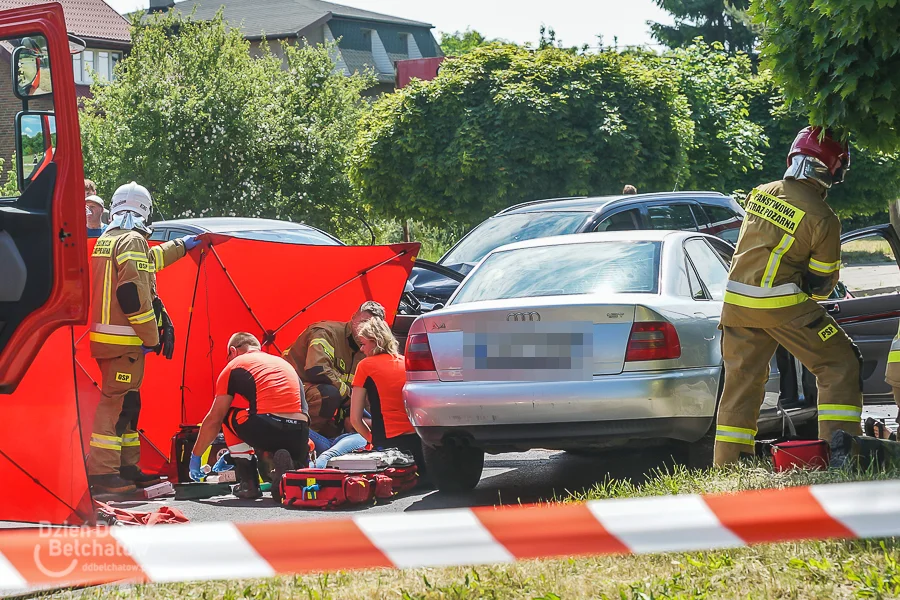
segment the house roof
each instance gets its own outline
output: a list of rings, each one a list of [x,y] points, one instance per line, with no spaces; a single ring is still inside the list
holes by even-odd
[[[251,38],[259,37],[264,34],[270,38],[293,36],[302,30],[314,24],[327,22],[333,17],[341,17],[387,23],[412,27],[432,28],[432,24],[409,20],[320,0],[186,0],[175,3],[175,7],[187,16],[196,8],[195,19],[211,19],[223,5],[225,20],[233,25],[242,24],[245,37]]]
[[[130,23],[103,0],[54,0],[62,4],[68,32],[79,37],[95,40],[108,40],[123,43],[130,43]],[[47,2],[47,0],[0,0],[0,10],[23,7]]]

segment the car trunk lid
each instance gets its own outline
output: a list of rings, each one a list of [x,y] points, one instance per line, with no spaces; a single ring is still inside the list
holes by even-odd
[[[423,317],[438,376],[443,381],[508,381],[589,380],[595,375],[617,374],[623,371],[626,349],[635,313],[635,304],[615,302],[584,304],[547,302],[548,297],[511,306],[508,301],[492,301],[462,305],[452,312],[442,311]]]

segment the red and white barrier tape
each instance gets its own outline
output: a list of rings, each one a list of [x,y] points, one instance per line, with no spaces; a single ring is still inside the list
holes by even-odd
[[[385,567],[397,568],[502,563],[541,557],[709,550],[791,540],[900,536],[900,481],[824,485],[708,496],[690,495],[593,501],[583,504],[471,508],[362,516],[338,520],[243,523],[203,523],[169,526],[23,530],[0,533],[0,592],[13,593],[37,588],[118,582],[168,582],[213,579],[240,579],[299,573]],[[328,540],[310,546],[308,540]]]

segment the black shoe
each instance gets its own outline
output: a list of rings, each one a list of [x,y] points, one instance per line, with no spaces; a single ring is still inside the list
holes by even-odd
[[[132,482],[136,486],[139,488],[144,488],[163,482],[162,476],[143,473],[138,466],[134,465],[123,467],[120,468],[120,475],[121,479]]]
[[[262,493],[259,485],[259,473],[257,469],[257,460],[255,456],[252,459],[233,457],[236,475],[239,483],[233,493],[237,497],[241,499],[257,499],[262,497]]]
[[[281,489],[281,485],[284,474],[294,469],[294,464],[291,456],[288,450],[284,449],[276,451],[273,458],[274,466],[274,475],[272,481],[272,486],[271,491],[273,499],[281,505],[283,499]]]
[[[99,494],[127,494],[135,492],[137,488],[133,482],[122,479],[118,474],[106,474],[104,475],[95,475],[89,476],[89,483],[93,492]]]
[[[264,482],[272,482],[274,486],[273,478],[276,467],[274,457],[274,453],[267,451],[263,451],[256,454],[258,465],[259,474]]]

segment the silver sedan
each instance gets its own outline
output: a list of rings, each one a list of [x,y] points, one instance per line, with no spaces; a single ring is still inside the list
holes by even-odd
[[[425,443],[427,463],[439,487],[444,490],[472,489],[481,477],[484,453],[544,448],[580,451],[638,444],[675,444],[689,462],[702,464],[710,460],[715,408],[722,381],[719,322],[731,247],[714,237],[692,232],[630,231],[547,238],[503,246],[488,254],[457,289],[445,308],[419,317],[412,325],[406,347],[407,379],[404,394],[408,415]],[[779,393],[778,373],[773,360],[765,405],[774,405]]]

